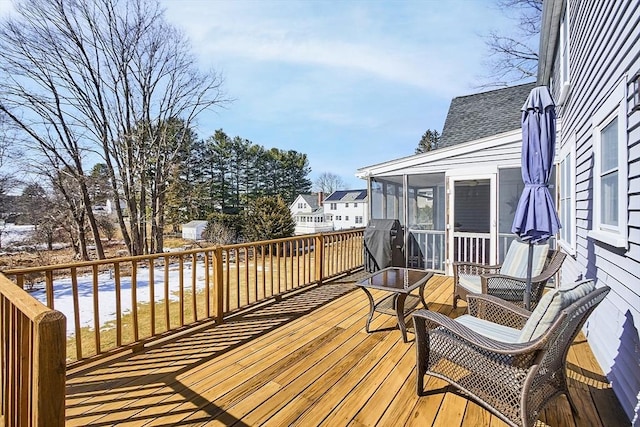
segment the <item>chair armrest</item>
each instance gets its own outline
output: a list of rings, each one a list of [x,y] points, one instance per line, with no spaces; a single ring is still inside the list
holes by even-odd
[[[482,293],[496,296],[511,302],[523,303],[524,299],[524,295],[526,288],[526,278],[522,278],[499,274],[486,274],[481,276]],[[543,289],[550,276],[541,274],[531,279],[531,308],[533,309],[542,296]]]
[[[521,330],[531,314],[531,312],[493,295],[479,294],[467,294],[468,313],[473,316],[498,324]]]
[[[540,340],[524,343],[506,343],[489,338],[440,313],[422,309],[413,313],[414,326],[416,330],[416,339],[420,342],[424,342],[425,338],[431,331],[442,327],[459,338],[471,344],[491,352],[508,355],[522,355],[530,353],[544,347],[546,340]]]
[[[500,270],[501,266],[500,264],[496,265],[488,265],[476,263],[468,262],[453,262],[454,275],[463,274],[477,275],[497,273]]]

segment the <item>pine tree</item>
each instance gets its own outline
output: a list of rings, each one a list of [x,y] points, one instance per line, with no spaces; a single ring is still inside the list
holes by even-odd
[[[247,241],[256,241],[283,238],[292,236],[295,228],[295,224],[288,206],[282,197],[279,196],[275,197],[260,197],[251,202],[244,213],[244,230],[243,235]]]
[[[428,129],[423,135],[415,151],[415,154],[419,154],[427,152],[434,150],[438,147],[439,140],[441,135],[435,130]]]

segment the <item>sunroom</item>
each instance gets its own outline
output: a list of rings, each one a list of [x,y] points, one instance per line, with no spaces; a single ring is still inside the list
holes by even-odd
[[[521,175],[521,146],[520,109],[533,85],[526,84],[519,86],[456,98],[452,102],[443,131],[440,148],[424,153],[358,169],[357,176],[367,180],[370,197],[370,219],[398,219],[404,231],[404,252],[406,266],[423,268],[451,275],[453,262],[460,261],[497,264],[501,261],[510,243],[516,237],[511,231],[514,214],[524,186]],[[555,194],[555,178],[551,179],[550,191]],[[485,108],[492,104],[496,108]]]

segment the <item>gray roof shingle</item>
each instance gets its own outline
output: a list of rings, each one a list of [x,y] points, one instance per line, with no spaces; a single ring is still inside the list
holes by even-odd
[[[319,207],[317,194],[302,194],[300,195],[311,208],[315,210]]]
[[[517,129],[521,127],[521,108],[530,92],[536,85],[536,83],[529,83],[515,86],[454,98],[451,102],[439,143],[439,147],[446,147],[490,136]]]

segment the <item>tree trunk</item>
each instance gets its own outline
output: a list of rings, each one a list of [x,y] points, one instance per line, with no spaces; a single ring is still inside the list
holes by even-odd
[[[80,185],[82,193],[83,201],[87,218],[88,218],[89,224],[93,234],[94,242],[96,249],[96,254],[98,259],[105,259],[105,256],[100,234],[98,225],[94,214],[92,209],[92,205],[85,182],[82,178],[80,181]]]

